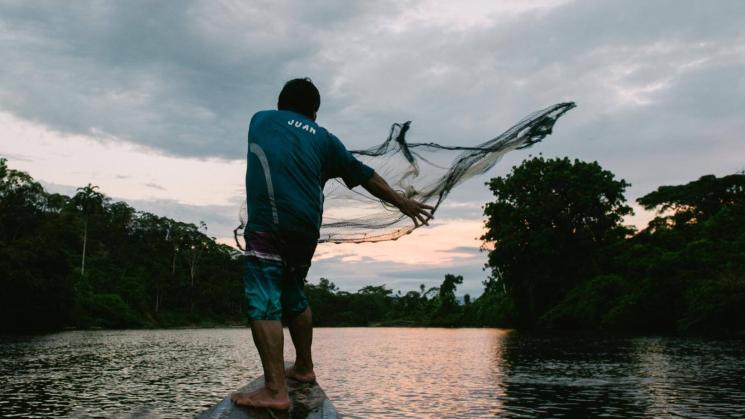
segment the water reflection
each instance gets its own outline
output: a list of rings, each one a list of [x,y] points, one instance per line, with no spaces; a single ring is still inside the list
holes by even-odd
[[[349,417],[583,417],[588,416],[639,417],[682,416],[695,417],[733,417],[745,415],[745,345],[740,341],[722,341],[695,339],[540,336],[494,329],[359,328],[317,329],[313,345],[319,381],[339,411]],[[261,367],[246,329],[125,331],[71,332],[38,337],[0,338],[0,416],[105,416],[139,414],[172,417],[193,416],[261,373]],[[292,348],[286,348],[286,359],[293,359]]]
[[[741,417],[745,416],[745,353],[742,341],[722,342],[693,339],[674,339],[648,338],[635,341],[635,356],[637,360],[637,374],[641,377],[640,388],[647,400],[645,413],[649,416],[655,415],[695,417]]]
[[[570,338],[537,336],[514,333],[504,339],[500,366],[504,375],[505,394],[502,413],[518,416],[560,417],[636,416],[640,414],[635,380],[627,374],[630,361],[629,345],[621,340],[615,341],[601,338],[575,337]]]
[[[207,330],[183,331],[141,331],[71,332],[0,344],[0,379],[3,383],[0,410],[0,415],[15,414],[26,416],[107,416],[151,411],[163,416],[183,416],[184,412],[207,406],[224,394],[223,388],[241,383],[239,378],[215,372],[229,369],[254,367],[249,356],[242,365],[241,357],[229,355],[236,348],[235,334],[214,334]]]
[[[498,384],[493,378],[488,361],[504,332],[496,330],[400,329],[332,329],[316,350],[323,358],[317,361],[319,367],[326,370],[320,379],[327,393],[341,412],[361,417],[388,415],[396,417],[416,417],[425,414],[455,414],[465,409],[476,415],[485,415],[490,412]],[[333,353],[333,363],[327,364],[327,356]]]
[[[502,409],[495,414],[501,416],[560,417],[668,417],[672,416],[693,417],[735,417],[745,415],[745,352],[741,343],[736,341],[721,342],[690,339],[556,336],[548,337],[513,333],[504,338],[498,362],[503,375],[504,393]]]

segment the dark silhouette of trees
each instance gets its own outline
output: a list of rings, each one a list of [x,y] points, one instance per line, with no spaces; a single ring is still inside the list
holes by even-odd
[[[627,183],[616,179],[612,173],[601,168],[598,164],[565,159],[546,159],[539,157],[525,161],[506,176],[492,179],[488,184],[496,199],[485,207],[487,232],[481,238],[494,244],[494,249],[489,252],[489,265],[492,269],[492,277],[503,285],[517,308],[516,318],[521,326],[534,327],[541,316],[582,280],[597,273],[603,249],[623,239],[630,231],[621,225],[623,216],[632,213],[623,196]]]
[[[366,286],[355,292],[342,291],[327,277],[305,286],[317,326],[466,326],[529,327],[667,333],[743,333],[745,321],[745,173],[718,177],[709,175],[683,185],[663,186],[637,200],[642,206],[659,211],[648,227],[636,233],[622,225],[622,218],[631,212],[623,197],[627,184],[595,163],[538,157],[523,162],[508,175],[488,182],[496,200],[485,206],[489,275],[483,282],[483,293],[475,299],[467,294],[459,302],[456,288],[464,282],[461,275],[447,274],[439,285],[395,293],[385,285]],[[110,328],[232,324],[246,322],[242,279],[244,261],[240,253],[208,236],[206,224],[195,225],[136,210],[123,202],[114,202],[90,184],[78,189],[74,197],[48,193],[29,174],[9,168],[5,159],[0,158],[0,332],[24,332],[65,328]]]
[[[743,205],[745,201],[745,176],[740,173],[718,178],[713,175],[703,176],[697,180],[684,185],[670,186],[661,186],[657,190],[640,198],[636,201],[647,210],[657,209],[659,213],[672,212],[672,215],[658,217],[652,225],[654,227],[666,226],[679,228],[689,224],[705,222],[724,208]]]
[[[462,307],[457,303],[455,293],[457,284],[462,284],[463,277],[447,274],[441,287],[432,287],[425,292],[409,291],[405,294],[395,293],[385,285],[377,286],[366,286],[354,293],[340,291],[334,283],[325,278],[321,278],[318,284],[306,284],[306,293],[313,309],[314,325],[321,326],[416,325],[439,326],[458,326],[464,313]],[[420,291],[426,286],[420,285]]]
[[[123,202],[112,202],[91,183],[78,189],[74,197],[48,193],[27,174],[8,168],[6,159],[0,159],[0,313],[0,331],[25,331],[71,327],[123,327],[162,326],[243,321],[243,300],[240,276],[242,271],[240,255],[230,247],[216,243],[196,226],[137,211]]]
[[[493,275],[485,284],[485,292],[477,301],[490,300],[488,314],[502,323],[534,327],[668,333],[735,333],[744,329],[745,317],[745,174],[735,174],[719,178],[709,175],[684,185],[663,186],[637,200],[645,208],[658,210],[659,214],[641,233],[633,234],[621,224],[622,217],[630,212],[622,194],[627,185],[594,163],[536,158],[525,162],[504,178],[494,178],[489,184],[497,199],[486,206],[488,232],[483,238],[495,244],[488,261]]]
[[[649,313],[644,320],[629,309],[620,320],[637,328],[651,326],[656,330],[675,330],[708,333],[714,332],[727,333],[743,330],[745,322],[745,174],[741,173],[719,177],[708,175],[683,185],[664,186],[636,200],[646,208],[658,210],[659,214],[644,231],[628,242],[633,246],[633,252],[619,253],[614,271],[628,280],[633,279],[644,285],[644,292],[637,292],[634,302],[640,313]],[[635,262],[632,258],[642,259],[643,263]]]

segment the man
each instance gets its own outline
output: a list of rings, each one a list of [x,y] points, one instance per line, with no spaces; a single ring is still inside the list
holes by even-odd
[[[231,397],[236,404],[287,410],[290,405],[285,377],[306,382],[315,380],[311,350],[312,338],[312,314],[303,291],[303,286],[319,236],[323,206],[323,186],[330,178],[341,178],[349,189],[361,185],[375,196],[397,207],[417,225],[424,224],[431,218],[432,207],[404,197],[392,190],[386,182],[369,167],[357,160],[334,135],[315,123],[321,96],[309,78],[288,80],[279,95],[277,111],[260,111],[253,116],[249,126],[246,182],[247,198],[247,220],[245,232],[247,262],[244,283],[253,338],[261,359],[265,376],[265,387],[248,394],[234,393]],[[284,314],[296,352],[296,362],[285,372],[283,354],[283,335],[281,319]]]

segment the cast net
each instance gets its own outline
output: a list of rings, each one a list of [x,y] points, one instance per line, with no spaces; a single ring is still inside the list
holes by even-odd
[[[435,208],[434,214],[452,189],[468,179],[487,172],[508,152],[528,147],[540,141],[551,133],[556,120],[576,105],[572,101],[554,105],[530,114],[503,133],[485,142],[472,146],[449,146],[428,142],[408,142],[406,138],[411,122],[393,124],[387,138],[382,144],[363,150],[350,150],[359,160],[371,167],[387,181],[392,188],[407,197],[431,205]],[[397,239],[412,232],[416,228],[412,220],[394,207],[374,197],[361,187],[349,190],[340,179],[331,179],[326,183],[323,219],[319,242],[349,243],[377,242]],[[238,239],[246,222],[245,202],[240,211],[240,226],[234,231],[238,245],[242,247]]]

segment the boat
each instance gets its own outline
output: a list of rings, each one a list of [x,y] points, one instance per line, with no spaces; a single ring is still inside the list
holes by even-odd
[[[291,405],[290,409],[282,411],[265,408],[258,408],[239,406],[232,402],[229,395],[212,407],[197,415],[197,419],[246,419],[283,418],[336,419],[341,417],[317,381],[309,383],[288,379],[287,381]],[[264,385],[264,377],[260,376],[239,389],[240,393],[249,392],[259,389]]]

